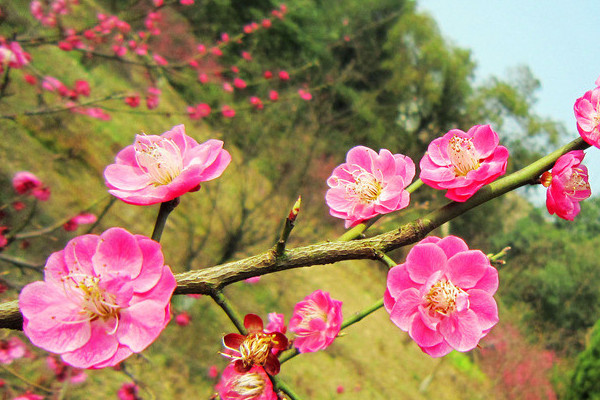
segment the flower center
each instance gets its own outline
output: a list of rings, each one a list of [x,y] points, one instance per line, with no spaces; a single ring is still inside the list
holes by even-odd
[[[82,313],[84,313],[91,322],[100,318],[101,318],[105,321],[114,318],[119,318],[119,312],[120,308],[116,303],[116,299],[114,295],[106,292],[98,286],[98,278],[92,277],[87,277],[87,278],[79,282],[78,287],[83,294],[82,304],[83,308]]]
[[[183,159],[180,150],[173,140],[165,138],[161,138],[151,141],[147,139],[142,140],[138,137],[134,143],[135,155],[138,165],[150,175],[152,181],[155,186],[168,184],[180,174],[183,169]]]
[[[567,193],[568,196],[581,200],[585,199],[590,196],[586,193],[585,195],[581,194],[578,197],[578,192],[582,191],[586,191],[590,190],[590,185],[586,179],[587,175],[582,169],[578,168],[573,168],[572,173],[565,185],[565,189],[570,193]]]
[[[249,367],[255,364],[264,365],[270,353],[272,348],[276,341],[274,334],[269,334],[261,332],[256,332],[248,335],[241,344],[239,350],[241,357],[240,357],[245,367]]]
[[[457,176],[466,176],[468,172],[479,168],[480,164],[479,158],[471,138],[462,138],[454,135],[449,142],[447,150],[450,160]]]
[[[382,184],[377,180],[373,174],[362,169],[352,173],[355,182],[349,182],[346,186],[346,194],[350,199],[354,199],[363,204],[368,204],[376,200],[382,192]]]
[[[265,383],[264,379],[260,374],[256,373],[246,373],[235,378],[235,379],[232,385],[235,392],[240,395],[242,400],[250,400],[255,398],[261,395],[264,391],[265,387]]]
[[[432,312],[438,313],[444,315],[448,315],[456,309],[456,301],[458,296],[462,294],[466,295],[466,292],[452,284],[452,282],[445,280],[440,280],[433,285],[428,293],[424,296],[425,308]]]

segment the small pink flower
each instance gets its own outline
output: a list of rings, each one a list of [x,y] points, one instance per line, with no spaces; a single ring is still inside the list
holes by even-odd
[[[198,81],[203,84],[207,83],[209,80],[208,75],[205,73],[199,73],[198,76]]]
[[[0,226],[0,250],[8,244],[8,239],[5,235],[5,231],[6,233],[9,229],[8,227],[4,226]]]
[[[262,27],[266,29],[270,28],[272,24],[271,20],[269,19],[263,19],[261,22]]]
[[[284,314],[272,313],[268,313],[268,323],[264,330],[266,333],[279,332],[285,334],[287,330],[285,323],[285,318]]]
[[[208,374],[209,378],[214,379],[218,377],[219,371],[218,367],[215,365],[211,365],[208,370]]]
[[[345,389],[343,385],[339,385],[336,389],[336,392],[337,394],[341,394],[345,392]]]
[[[576,150],[559,157],[551,171],[542,174],[541,181],[544,186],[548,188],[547,193],[546,205],[550,214],[555,214],[561,218],[568,220],[573,220],[576,215],[580,212],[580,206],[579,202],[591,196],[591,190],[588,181],[588,171],[586,167],[581,164],[585,155],[582,150]]]
[[[407,332],[423,351],[433,357],[439,357],[450,353],[453,349],[463,352],[473,349],[498,321],[498,309],[493,296],[498,287],[498,272],[491,265],[487,256],[478,250],[470,250],[463,240],[452,235],[442,239],[432,236],[426,238],[413,247],[408,253],[405,263],[392,268],[388,274],[384,303],[392,322],[402,330]]]
[[[193,5],[195,2],[195,0],[180,0],[180,4],[183,5]]]
[[[175,321],[177,325],[182,326],[187,326],[191,322],[191,318],[190,314],[186,311],[183,311],[175,316]]]
[[[61,361],[57,358],[53,356],[49,356],[45,359],[48,366],[54,373],[57,381],[62,382],[66,381],[68,379],[70,383],[76,384],[84,382],[87,378],[87,375],[83,369],[72,368]]]
[[[140,353],[155,340],[170,320],[170,298],[176,286],[175,279],[169,267],[165,265],[160,244],[141,235],[133,235],[121,228],[112,228],[99,235],[83,235],[69,241],[64,250],[54,253],[48,258],[45,268],[45,281],[38,281],[25,286],[19,297],[19,306],[24,319],[23,330],[33,344],[50,352],[59,354],[64,362],[76,368],[102,368],[115,365],[134,353]]]
[[[223,90],[230,93],[234,91],[234,89],[231,83],[227,82],[226,81],[223,85]]]
[[[263,75],[265,79],[271,79],[273,77],[273,73],[271,71],[267,70],[268,71],[265,71]]]
[[[72,218],[63,225],[63,229],[66,231],[75,231],[79,225],[91,224],[96,223],[97,219],[96,215],[89,213],[81,213],[76,216]]]
[[[264,106],[261,99],[255,96],[251,96],[249,99],[250,105],[251,103],[254,107],[254,108],[259,110],[264,108]]]
[[[152,56],[154,60],[157,64],[161,66],[165,66],[168,65],[168,61],[162,56],[158,54],[153,54]]]
[[[393,154],[385,149],[380,150],[379,154],[369,148],[362,146],[356,146],[348,151],[345,163],[336,167],[327,182],[330,188],[326,194],[326,201],[330,209],[330,214],[335,217],[345,219],[346,229],[377,215],[384,214],[399,210],[408,206],[410,199],[410,195],[405,189],[413,179],[415,172],[415,165],[410,158],[401,154]]]
[[[269,93],[269,99],[273,102],[277,101],[279,99],[279,95],[277,91],[273,90],[270,90]]]
[[[582,138],[589,144],[600,148],[600,86],[594,89],[586,92],[582,97],[577,99],[574,105],[574,110],[577,123],[577,128]]]
[[[43,400],[44,398],[44,396],[38,395],[30,392],[26,392],[25,394],[15,397],[11,400]]]
[[[457,129],[450,130],[442,137],[434,140],[429,144],[427,152],[420,162],[421,173],[420,178],[426,184],[438,190],[448,190],[446,195],[449,199],[460,202],[464,202],[483,186],[493,181],[505,173],[509,154],[506,148],[498,145],[499,141],[498,135],[493,131],[489,125],[475,125],[467,133]]]
[[[288,345],[288,341],[285,335],[280,332],[274,332],[266,333],[263,329],[263,322],[261,318],[254,314],[247,314],[244,319],[244,326],[249,334],[243,335],[236,333],[229,333],[223,337],[223,345],[232,354],[220,353],[232,360],[237,372],[242,373],[248,372],[253,366],[258,365],[264,367],[265,371],[271,375],[275,375],[279,373],[280,369],[280,362],[272,350],[285,350]]]
[[[26,347],[24,343],[17,337],[12,337],[7,340],[0,340],[0,364],[11,364],[13,360],[21,358],[26,355]]]
[[[243,59],[247,60],[245,61],[250,61],[252,60],[252,56],[249,52],[245,51],[242,51],[241,55]]]
[[[222,112],[223,117],[228,118],[233,118],[235,115],[235,110],[231,107],[228,105],[223,105],[221,109],[221,114]]]
[[[137,385],[135,383],[131,382],[132,383],[124,383],[119,390],[117,394],[119,399],[122,400],[141,400],[141,399],[138,395],[139,389]]]
[[[312,97],[311,93],[303,89],[299,89],[298,92],[298,93],[302,100],[309,101],[313,98]]]
[[[149,87],[147,93],[146,100],[146,104],[148,109],[153,109],[157,107],[158,107],[160,99],[161,90],[157,88],[153,87]]]
[[[246,372],[241,373],[237,371],[233,364],[229,364],[224,370],[220,381],[215,387],[219,394],[221,400],[277,400],[278,396],[273,389],[272,383],[262,367],[255,365]]]
[[[129,96],[125,97],[125,103],[129,106],[133,108],[135,108],[139,106],[140,102],[140,96],[137,94],[136,94]]]
[[[238,89],[245,89],[247,86],[246,82],[243,79],[239,78],[235,78],[233,82],[233,85]]]
[[[185,134],[185,129],[183,125],[178,125],[160,136],[152,135],[137,135],[134,144],[126,147],[116,155],[116,163],[108,166],[104,172],[105,180],[111,194],[130,204],[141,205],[149,205],[171,200],[188,192],[199,189],[201,182],[209,181],[220,176],[231,161],[231,155],[223,148],[223,142],[215,139],[199,144],[192,138]]]
[[[91,90],[88,82],[84,80],[79,80],[75,81],[75,89],[74,87],[75,92],[79,95],[86,96],[86,97],[90,95]]]
[[[256,277],[251,277],[244,280],[245,283],[251,284],[255,284],[259,282],[261,278],[261,276],[254,276]]]
[[[290,78],[289,73],[287,71],[283,70],[281,71],[279,71],[278,75],[281,80],[289,80]]]
[[[13,187],[16,192],[21,195],[26,194],[30,194],[32,191],[34,189],[42,186],[42,182],[33,174],[27,171],[21,171],[16,173],[13,177],[12,182]]]
[[[30,55],[24,51],[21,47],[18,42],[12,42],[8,44],[0,43],[0,71],[4,70],[8,66],[12,68],[19,69],[28,64],[31,59]]]
[[[191,119],[200,119],[209,116],[211,112],[211,109],[209,105],[205,103],[201,103],[194,106],[188,106],[187,109],[188,114]]]
[[[342,302],[337,300],[331,299],[329,293],[317,290],[295,305],[293,314],[289,323],[289,330],[295,333],[294,346],[302,353],[313,352],[324,349],[330,345],[338,335],[343,321],[342,310]]]

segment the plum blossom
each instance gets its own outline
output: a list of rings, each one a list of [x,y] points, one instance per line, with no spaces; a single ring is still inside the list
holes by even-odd
[[[337,300],[331,299],[329,293],[317,290],[295,305],[293,313],[289,323],[289,330],[295,333],[294,346],[302,353],[313,352],[324,349],[332,343],[340,331],[343,320],[342,311],[342,302]]]
[[[391,321],[402,330],[407,332],[423,351],[433,357],[445,356],[454,349],[463,352],[473,349],[498,321],[498,309],[493,296],[498,287],[498,273],[485,254],[478,250],[469,250],[467,244],[461,239],[455,236],[449,236],[442,239],[432,236],[426,238],[413,247],[408,254],[405,262],[390,269],[387,279],[387,287],[384,297],[384,305],[390,316]]]
[[[509,154],[507,148],[498,145],[499,141],[497,133],[493,131],[489,125],[476,125],[466,132],[456,129],[451,130],[442,137],[434,140],[429,144],[427,152],[420,162],[421,173],[420,178],[426,184],[438,190],[448,190],[445,197],[458,202],[463,202],[470,198],[476,191],[505,173]]]
[[[126,147],[117,154],[115,163],[108,166],[104,172],[105,180],[111,194],[129,204],[146,205],[169,201],[188,192],[198,190],[201,183],[219,177],[231,161],[231,155],[223,148],[223,141],[212,139],[200,144],[185,133],[184,125],[178,125],[159,136],[155,135],[137,135],[134,144]]]
[[[218,392],[220,400],[277,400],[278,396],[274,391],[270,380],[263,368],[257,365],[252,366],[247,372],[240,372],[230,363],[224,370],[220,381],[215,387]]]
[[[385,214],[407,207],[410,200],[410,194],[405,189],[411,182],[415,174],[415,166],[413,161],[408,157],[401,154],[392,154],[389,150],[383,149],[378,153],[371,149],[363,146],[356,146],[348,151],[345,163],[336,167],[327,182],[330,188],[326,194],[326,201],[330,209],[330,214],[335,217],[345,219],[345,227],[349,228],[378,215]]]
[[[44,398],[44,396],[32,393],[28,391],[22,395],[15,397],[11,400],[43,400]]]
[[[285,334],[287,330],[285,323],[285,318],[284,314],[272,313],[268,313],[268,323],[264,330],[266,333],[279,332]]]
[[[17,337],[12,337],[6,340],[0,340],[0,364],[11,364],[13,360],[21,358],[25,356],[27,351],[25,344]]]
[[[12,183],[14,190],[21,195],[31,195],[42,201],[47,201],[50,196],[50,188],[46,186],[32,173],[27,171],[19,171],[13,176]]]
[[[54,373],[57,381],[62,382],[66,381],[68,379],[69,383],[75,384],[84,382],[87,378],[87,375],[83,369],[72,368],[67,365],[54,356],[49,356],[45,359],[48,366]]]
[[[131,383],[124,383],[119,390],[117,394],[119,399],[120,400],[141,400],[141,397],[138,396],[139,388],[134,382],[129,382]]]
[[[18,42],[11,42],[8,44],[4,43],[0,43],[0,72],[4,70],[7,67],[19,69],[28,64],[31,59],[31,56],[23,50]]]
[[[221,112],[224,118],[233,118],[235,115],[235,111],[231,106],[227,105],[223,105],[221,108]]]
[[[175,321],[177,325],[182,326],[188,326],[191,321],[191,315],[186,311],[182,311],[182,312],[176,315],[175,317]]]
[[[219,371],[218,367],[215,365],[211,365],[208,370],[207,373],[208,377],[212,379],[214,379],[218,377]]]
[[[232,333],[228,334],[223,337],[223,346],[233,354],[221,354],[232,360],[236,371],[240,373],[248,372],[253,366],[258,365],[264,367],[265,371],[271,375],[279,374],[280,364],[278,359],[272,350],[285,350],[288,345],[288,341],[285,335],[279,331],[267,333],[263,330],[263,322],[261,318],[254,314],[247,314],[244,319],[244,326],[248,332],[247,336],[236,333]]]
[[[582,138],[589,144],[600,148],[600,85],[594,89],[586,92],[582,97],[577,99],[574,105],[574,111],[577,123],[577,128]],[[598,80],[596,84],[598,85]]]
[[[96,222],[97,218],[95,214],[89,213],[81,213],[67,221],[63,226],[64,231],[75,231],[78,227],[80,225],[92,224]]]
[[[559,157],[551,171],[546,171],[541,177],[541,183],[548,188],[546,203],[549,214],[555,214],[561,218],[568,220],[572,220],[580,213],[580,206],[579,202],[586,199],[591,196],[591,190],[588,181],[588,171],[586,167],[581,164],[585,155],[582,150],[576,150]]]
[[[20,292],[19,305],[24,320],[23,330],[33,344],[47,351],[61,355],[63,362],[77,368],[101,368],[117,364],[132,354],[141,352],[155,340],[170,320],[170,298],[176,286],[175,279],[169,267],[165,265],[160,244],[146,237],[132,234],[121,228],[112,228],[99,235],[83,235],[69,241],[64,249],[50,255],[45,266],[45,280],[30,283]]]

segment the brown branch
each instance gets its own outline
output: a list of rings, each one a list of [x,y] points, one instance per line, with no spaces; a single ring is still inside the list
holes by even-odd
[[[381,254],[419,241],[435,228],[477,206],[517,188],[533,182],[545,171],[551,168],[558,157],[570,151],[590,147],[582,139],[578,138],[547,156],[512,174],[483,187],[465,203],[452,202],[415,221],[406,224],[394,230],[369,238],[343,242],[328,242],[306,246],[288,250],[280,257],[276,257],[275,247],[261,254],[244,259],[204,269],[194,270],[176,275],[177,286],[174,294],[188,294],[192,293],[212,295],[227,285],[252,277],[295,268],[329,264],[344,260],[361,259],[379,259]],[[17,301],[0,304],[0,328],[22,329],[22,317],[19,311]]]

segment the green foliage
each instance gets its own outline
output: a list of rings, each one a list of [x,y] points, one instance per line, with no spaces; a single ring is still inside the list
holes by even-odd
[[[565,400],[596,400],[600,399],[600,319],[594,326],[588,343],[585,350],[577,357],[577,361],[570,383],[566,389]]]

